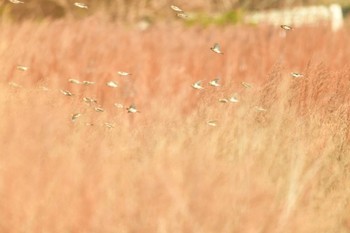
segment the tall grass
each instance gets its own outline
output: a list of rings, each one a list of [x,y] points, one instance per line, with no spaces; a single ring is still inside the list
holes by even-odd
[[[350,228],[349,204],[349,102],[350,74],[348,58],[350,54],[349,34],[346,30],[335,34],[323,28],[300,28],[284,36],[279,28],[255,27],[187,28],[175,23],[165,25],[159,24],[145,31],[108,22],[93,17],[82,21],[66,20],[36,24],[31,22],[1,25],[0,44],[0,68],[1,72],[0,97],[0,232],[348,232]],[[96,98],[105,111],[99,114],[81,100],[86,96]],[[128,106],[134,102],[141,113],[130,114],[113,106],[115,102]],[[71,78],[94,81],[96,85],[80,87],[66,81]],[[240,103],[218,103],[219,98],[228,97],[238,92]],[[210,88],[206,82],[220,75],[222,87]],[[205,80],[205,91],[191,89],[191,84],[199,80]],[[215,54],[209,49],[216,41],[221,44],[224,55]],[[112,89],[104,84],[111,79],[119,82],[120,88]],[[76,96],[66,97],[60,93],[60,89],[69,89]],[[292,79],[289,72],[302,72],[304,78]],[[79,112],[83,114],[76,122],[71,122],[71,114]],[[117,76],[117,70],[132,72],[130,77]],[[29,70],[25,72],[16,69],[17,64],[28,66]],[[207,120],[217,120],[218,124],[215,128],[207,125]],[[241,84],[242,80],[252,84],[252,89],[245,89]],[[105,121],[115,125],[111,130],[104,126]],[[266,108],[266,112],[256,110],[256,106]],[[20,87],[12,87],[8,82],[17,83]]]

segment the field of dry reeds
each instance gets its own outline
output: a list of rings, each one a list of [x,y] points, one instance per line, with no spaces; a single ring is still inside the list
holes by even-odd
[[[175,23],[158,23],[144,32],[135,27],[112,23],[96,17],[79,20],[67,19],[42,23],[1,24],[0,47],[0,232],[131,232],[250,232],[350,232],[350,159],[349,155],[350,85],[350,33],[346,30],[335,33],[323,28],[299,28],[286,34],[280,28],[239,26],[223,27],[188,27]],[[71,78],[96,82],[89,86],[73,84],[67,81]],[[216,54],[209,49],[217,42],[221,44],[224,55]],[[231,97],[235,93],[239,103],[220,103],[219,99]],[[191,84],[202,79],[204,90],[192,89]],[[208,81],[220,76],[220,87],[209,86]],[[135,103],[140,113],[128,113],[125,108]],[[116,88],[108,87],[105,83],[113,79],[120,85]],[[84,104],[83,97],[95,98],[98,103]],[[132,72],[131,76],[118,76],[117,71]],[[300,72],[304,77],[292,78],[290,72]],[[74,94],[70,97],[62,94],[59,90],[67,90]],[[73,122],[71,116],[76,113],[83,114]],[[105,112],[96,112],[93,107],[101,107]],[[17,69],[18,65],[27,66],[28,70]],[[251,88],[243,87],[242,82],[250,83]],[[122,104],[124,108],[115,108],[114,103]],[[216,126],[208,125],[208,121],[216,121]]]

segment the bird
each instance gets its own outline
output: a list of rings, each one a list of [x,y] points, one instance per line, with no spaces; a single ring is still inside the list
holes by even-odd
[[[209,85],[215,87],[219,87],[220,86],[219,82],[219,78],[217,78],[209,82]]]
[[[126,76],[133,75],[131,73],[123,71],[118,71],[117,73],[121,76]]]
[[[227,103],[230,101],[225,98],[222,98],[218,100],[220,103]]]
[[[202,81],[198,81],[193,84],[192,83],[192,87],[195,89],[199,89],[198,90],[204,89],[201,85]]]
[[[84,3],[79,2],[75,2],[74,5],[80,8],[87,9],[88,9],[88,6]]]
[[[96,84],[94,83],[96,82],[88,81],[82,81],[82,84],[87,86],[90,85]]]
[[[83,100],[84,102],[89,104],[93,103],[97,103],[97,100],[89,97],[84,97]]]
[[[208,122],[207,120],[207,124],[210,126],[214,126],[213,127],[217,126],[217,121],[215,120],[209,120]]]
[[[268,110],[260,106],[255,106],[255,109],[260,112],[265,112]]]
[[[104,109],[100,107],[96,107],[93,109],[97,112],[104,112]]]
[[[23,4],[24,2],[23,1],[15,0],[8,0],[12,3],[17,4]]]
[[[174,5],[171,5],[170,8],[176,12],[182,12],[184,11],[180,8]]]
[[[73,122],[77,121],[75,120],[77,119],[83,114],[80,113],[77,113],[73,114],[71,119],[72,119]]]
[[[280,27],[285,30],[288,31],[293,30],[293,27],[292,27],[288,25],[281,25]]]
[[[221,50],[221,48],[219,44],[217,43],[215,43],[213,47],[209,48],[214,52],[220,54],[224,54]]]
[[[252,88],[252,84],[245,82],[241,82],[242,85],[246,88]]]
[[[189,17],[188,16],[186,13],[182,12],[178,13],[176,15],[181,18],[185,19]]]
[[[67,80],[71,83],[76,84],[80,84],[82,83],[78,80],[74,79],[72,79]]]
[[[127,112],[130,113],[135,113],[139,112],[135,105],[133,104],[130,105],[130,106],[126,108]]]
[[[21,71],[28,71],[29,69],[29,67],[21,65],[18,65],[16,68]]]
[[[114,81],[109,81],[109,83],[108,81],[106,85],[112,88],[117,88],[118,87],[118,83]]]
[[[295,78],[299,78],[303,77],[303,74],[295,72],[293,72],[292,71],[291,76]]]
[[[74,95],[69,91],[67,90],[60,90],[62,94],[64,94],[66,96],[70,96],[70,97]]]
[[[237,94],[236,93],[234,94],[229,98],[229,102],[234,103],[238,103],[239,101],[238,97],[237,99]]]
[[[114,125],[110,123],[106,122],[103,124],[108,128],[114,128]]]

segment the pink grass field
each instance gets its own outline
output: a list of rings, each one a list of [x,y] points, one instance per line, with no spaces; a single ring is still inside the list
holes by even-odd
[[[246,233],[265,232],[332,232],[343,233],[350,232],[350,155],[349,151],[350,89],[350,32],[346,29],[335,34],[325,28],[298,28],[285,35],[282,29],[265,26],[188,27],[175,23],[159,23],[145,31],[129,26],[108,22],[95,16],[84,20],[65,20],[38,23],[0,24],[0,232],[50,233],[77,232],[115,233],[154,232]],[[83,102],[82,97],[94,97],[105,112],[96,112],[93,107]],[[133,114],[115,107],[114,102],[127,106],[134,103],[140,112]],[[86,86],[69,83],[70,78],[93,81],[94,85]],[[219,98],[228,98],[236,92],[239,103],[219,103]],[[216,54],[209,49],[217,42],[221,45],[224,55]],[[204,90],[194,90],[190,84],[203,79]],[[221,87],[210,87],[207,82],[219,76]],[[120,87],[113,89],[105,84],[113,79]],[[68,97],[60,93],[61,89],[71,91],[75,96]],[[290,72],[303,73],[303,78],[292,78]],[[129,71],[131,76],[118,76],[117,71]],[[75,112],[83,114],[74,122],[70,119]],[[27,71],[17,70],[18,64],[30,67]],[[217,127],[206,124],[210,120],[217,120]],[[252,88],[242,87],[241,82],[251,83]],[[105,122],[111,123],[115,128],[106,128]],[[256,107],[263,107],[267,111],[258,111]]]

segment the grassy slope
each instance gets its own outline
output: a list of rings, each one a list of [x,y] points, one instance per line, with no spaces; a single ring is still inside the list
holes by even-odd
[[[348,67],[350,49],[348,32],[332,33],[324,29],[301,28],[282,38],[280,28],[184,28],[178,24],[159,25],[144,32],[91,18],[83,21],[58,21],[39,25],[28,22],[21,25],[1,25],[0,44],[0,68],[1,72],[0,97],[0,232],[348,232],[350,228],[349,207],[349,156],[348,139],[350,71]],[[209,81],[218,75],[222,77],[222,87],[216,89],[208,87],[203,91],[192,90],[190,86],[196,80]],[[106,111],[98,114],[80,99],[85,96],[95,97]],[[125,110],[112,107],[115,102],[126,104],[135,103],[142,113],[134,115],[127,114]],[[75,86],[66,81],[70,77],[95,81],[96,85],[89,87]],[[239,92],[240,104],[220,104],[217,99]],[[209,49],[214,42],[221,42],[225,56],[217,55]],[[109,80],[117,80],[121,86],[111,90],[104,84]],[[294,71],[305,73],[305,78],[292,80],[289,73]],[[84,115],[73,124],[70,120],[70,115],[79,111]],[[76,95],[72,98],[61,95],[59,89],[69,89]],[[131,71],[133,75],[127,78],[117,76],[117,70]],[[28,65],[31,69],[26,72],[15,70],[18,64]],[[218,119],[218,127],[207,126],[206,120]],[[253,89],[243,89],[241,81],[252,83]],[[114,130],[102,126],[104,122],[115,123]],[[263,106],[268,112],[257,112],[253,106]],[[10,87],[7,82],[19,83],[21,88]],[[39,87],[44,85],[51,90],[43,92]],[[85,122],[92,122],[95,126],[86,126]]]

